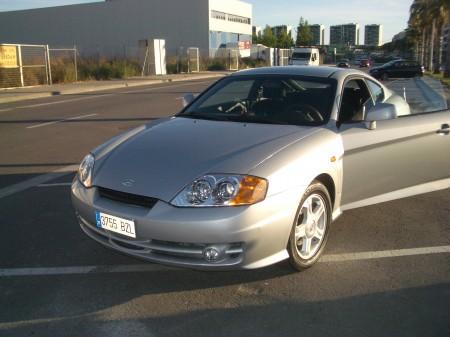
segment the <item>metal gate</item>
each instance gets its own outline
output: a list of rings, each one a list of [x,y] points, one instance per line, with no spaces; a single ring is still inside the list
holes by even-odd
[[[72,48],[49,48],[49,55],[51,74],[52,75],[51,82],[77,82],[78,80],[77,50],[75,46]]]
[[[0,87],[4,88],[32,86],[46,84],[51,84],[51,70],[49,64],[49,49],[47,45],[34,45],[12,44],[0,44]]]
[[[239,50],[231,49],[229,49],[228,60],[229,66],[229,70],[234,71],[240,70],[239,69],[239,57],[240,53]]]
[[[291,51],[290,49],[278,49],[278,65],[281,66],[288,66],[289,64],[289,62]]]
[[[188,69],[188,73],[198,72],[200,71],[199,52],[199,48],[197,48],[191,47],[187,49]]]

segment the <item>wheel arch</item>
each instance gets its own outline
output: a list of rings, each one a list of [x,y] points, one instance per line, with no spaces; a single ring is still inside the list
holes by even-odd
[[[332,177],[328,174],[324,173],[316,177],[314,180],[318,181],[324,185],[328,191],[330,195],[332,205],[332,209],[334,208],[336,196],[336,188],[335,183]]]

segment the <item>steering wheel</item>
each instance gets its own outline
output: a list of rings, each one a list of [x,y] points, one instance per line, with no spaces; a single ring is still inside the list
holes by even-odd
[[[248,111],[247,106],[246,108],[245,102],[237,102],[237,103],[233,105],[224,112],[229,113],[236,113],[240,115],[243,115],[247,113]]]
[[[299,103],[300,104],[293,104],[289,106],[286,108],[286,112],[288,115],[288,117],[292,117],[290,116],[293,115],[301,117],[303,121],[310,122],[324,122],[324,118],[322,114],[316,108],[311,105],[307,104],[303,104]]]

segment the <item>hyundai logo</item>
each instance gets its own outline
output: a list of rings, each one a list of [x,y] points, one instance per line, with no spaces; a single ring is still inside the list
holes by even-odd
[[[135,183],[136,182],[132,179],[128,179],[124,180],[121,184],[126,187],[132,187]]]

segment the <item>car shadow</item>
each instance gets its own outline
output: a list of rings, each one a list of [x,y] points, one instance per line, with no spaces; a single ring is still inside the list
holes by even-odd
[[[126,288],[129,296],[115,296],[116,302],[102,296],[107,294],[103,291],[92,297],[92,288],[84,288],[84,297],[89,304],[94,300],[104,303],[103,310],[86,305],[86,310],[76,315],[67,312],[60,302],[54,303],[55,315],[36,320],[1,320],[0,327],[9,337],[18,336],[125,336],[129,337],[156,336],[222,336],[226,337],[233,336],[259,337],[306,336],[316,337],[333,336],[394,336],[398,337],[429,336],[450,336],[450,328],[448,312],[450,300],[450,284],[446,283],[403,289],[391,290],[354,296],[340,297],[336,295],[329,299],[305,300],[293,294],[290,299],[285,298],[275,299],[263,293],[238,297],[234,303],[228,297],[214,303],[207,303],[207,307],[194,303],[171,308],[170,303],[158,303],[157,297],[143,305],[142,297],[149,293],[143,291],[147,287],[141,287],[148,279],[140,277],[140,283],[134,283],[132,288],[127,288],[130,284],[116,285],[115,290],[123,294]],[[178,291],[182,289],[207,289],[211,284],[210,280],[194,272],[195,277],[191,277],[184,275],[166,275],[169,277],[178,276],[177,280],[170,277],[170,283],[160,286],[166,291]],[[109,289],[108,295],[112,294],[111,283],[105,282],[103,289]],[[189,280],[196,286],[178,287],[180,283],[187,285]],[[297,287],[302,286],[300,279]],[[242,282],[249,281],[244,278]]]

